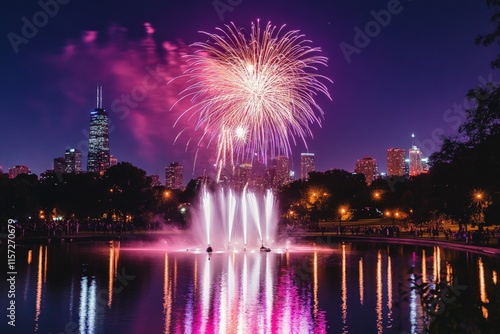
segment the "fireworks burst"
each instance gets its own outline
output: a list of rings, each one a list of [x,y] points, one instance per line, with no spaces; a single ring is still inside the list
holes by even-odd
[[[285,25],[279,28],[268,23],[262,30],[258,22],[252,24],[249,36],[233,24],[226,25],[226,29],[216,28],[220,34],[203,32],[209,39],[205,42],[194,43],[195,53],[187,56],[188,68],[184,75],[188,80],[188,86],[181,94],[181,99],[191,99],[192,106],[179,117],[188,117],[195,120],[195,129],[204,131],[198,145],[204,140],[216,145],[217,180],[223,168],[228,167],[234,168],[235,163],[251,160],[256,156],[264,162],[278,155],[291,155],[290,138],[295,145],[297,138],[301,138],[307,148],[305,137],[312,136],[310,124],[320,124],[323,117],[323,111],[314,99],[319,92],[331,98],[324,83],[331,80],[326,77],[315,73],[320,65],[326,66],[327,58],[317,55],[322,49],[309,46],[310,42],[296,30],[284,32]]]

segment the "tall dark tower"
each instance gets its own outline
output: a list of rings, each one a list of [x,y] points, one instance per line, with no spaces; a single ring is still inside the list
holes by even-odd
[[[87,166],[87,172],[96,172],[102,174],[110,166],[109,137],[108,114],[102,107],[102,86],[97,86],[97,93],[96,108],[91,113],[90,120],[89,143],[89,148]]]

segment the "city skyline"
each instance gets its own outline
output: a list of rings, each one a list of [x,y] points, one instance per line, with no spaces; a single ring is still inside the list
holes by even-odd
[[[111,154],[109,147],[108,114],[102,104],[102,86],[97,85],[96,108],[90,112],[89,151],[87,158],[87,170],[82,170],[82,152],[78,149],[66,149],[64,157],[53,158],[53,167],[38,174],[40,176],[44,173],[52,170],[57,173],[97,172],[102,175],[107,169],[117,164],[119,160]],[[347,171],[354,173],[360,173],[364,174],[368,185],[381,176],[417,176],[424,171],[423,161],[427,162],[428,157],[424,157],[422,152],[416,144],[417,140],[412,132],[411,137],[411,144],[406,157],[406,148],[387,148],[387,171],[379,171],[377,160],[368,156],[358,159],[353,169]],[[315,170],[315,154],[311,152],[301,152],[300,157],[300,164],[297,171],[293,168],[289,157],[277,156],[272,160],[276,161],[277,166],[268,165],[266,169],[277,167],[278,183],[287,183],[287,178],[291,181],[298,180],[308,180],[308,172],[323,172],[327,170]],[[164,183],[167,188],[174,189],[180,189],[191,179],[195,179],[203,175],[194,175],[190,178],[184,180],[183,173],[184,166],[177,162],[171,162],[165,169],[165,176]],[[8,175],[13,169],[13,174],[32,173],[28,166],[16,165],[8,168]],[[399,164],[401,159],[403,163],[398,169],[403,170],[396,173],[391,173],[391,168],[394,163]],[[239,168],[247,164],[252,171],[252,162],[242,162]],[[149,174],[159,181],[159,174]],[[253,162],[259,165],[262,162],[257,160]],[[21,172],[17,171],[19,166],[23,167]],[[390,162],[396,158],[397,162]],[[329,168],[329,170],[342,168]],[[395,152],[397,157],[393,156]],[[368,161],[368,165],[364,162]]]
[[[335,82],[328,87],[333,100],[321,99],[317,102],[326,111],[322,126],[312,126],[313,137],[307,140],[308,147],[298,143],[290,160],[297,179],[300,169],[300,152],[315,152],[317,171],[336,168],[352,171],[356,160],[369,155],[378,161],[380,171],[386,171],[386,149],[393,147],[409,148],[409,135],[414,131],[424,157],[439,148],[439,134],[455,134],[467,104],[464,98],[467,90],[497,78],[488,65],[496,50],[474,45],[475,35],[493,30],[488,21],[491,12],[484,3],[469,3],[454,7],[428,2],[400,2],[388,1],[316,4],[245,2],[221,12],[211,4],[156,4],[146,0],[140,7],[119,3],[124,12],[134,13],[133,17],[122,18],[113,13],[114,2],[103,4],[91,1],[86,4],[73,3],[59,4],[58,11],[45,25],[37,27],[37,34],[15,48],[7,37],[0,46],[7,59],[2,65],[5,74],[0,81],[13,92],[0,97],[0,107],[11,112],[0,125],[1,140],[9,143],[0,152],[0,163],[4,171],[16,165],[27,165],[36,175],[52,168],[53,158],[61,156],[68,148],[81,149],[84,163],[87,159],[88,123],[97,81],[104,86],[103,108],[109,112],[112,153],[121,161],[128,161],[152,174],[161,175],[170,162],[179,161],[185,168],[185,181],[199,175],[212,163],[210,150],[202,150],[197,166],[193,167],[195,152],[186,149],[187,138],[183,137],[173,145],[180,128],[172,128],[178,110],[170,110],[178,98],[179,84],[167,84],[169,79],[182,73],[181,54],[190,49],[186,46],[202,39],[199,30],[212,32],[230,22],[246,28],[254,19],[271,20],[275,25],[287,24],[287,29],[297,29],[323,50],[321,54],[329,58],[328,69],[321,71]],[[34,14],[45,9],[34,3],[30,5],[11,4],[4,12],[9,14],[1,24],[5,37],[11,32],[22,36],[23,17],[32,20]],[[88,12],[97,13],[93,23],[79,17]],[[443,13],[454,23],[450,25],[442,21]],[[366,27],[377,28],[367,34]],[[155,11],[165,13],[161,18]]]
[[[87,168],[84,172],[81,166],[83,164],[81,151],[77,149],[66,149],[65,156],[53,159],[53,168],[35,174],[39,176],[43,173],[52,170],[57,173],[97,172],[102,174],[107,169],[119,163],[118,159],[109,153],[108,114],[102,105],[102,86],[98,86],[96,108],[90,112],[90,130],[89,147],[97,146],[94,155],[97,157],[92,160],[87,159]],[[343,169],[349,172],[365,174],[368,185],[374,180],[384,175],[389,176],[416,176],[424,172],[423,162],[427,163],[427,158],[416,144],[417,140],[415,134],[411,132],[411,143],[406,156],[406,148],[387,148],[387,171],[379,171],[378,164],[374,158],[367,156],[357,159],[353,169]],[[288,170],[277,173],[283,175],[289,175],[291,181],[300,179],[308,180],[304,175],[312,171],[323,172],[330,170],[343,168],[331,168],[324,170],[315,170],[315,154],[311,152],[301,152],[299,166],[294,168],[290,162],[290,158],[282,156],[276,156],[278,170],[286,168],[283,163],[285,158]],[[182,169],[185,167],[177,162],[172,162],[165,167],[165,187],[173,189],[180,189],[191,179],[195,179],[205,174],[194,175],[184,180]],[[396,158],[390,156],[392,151],[398,155],[397,160],[403,159],[402,172],[391,173],[391,164],[390,160]],[[27,166],[20,164],[8,168],[7,172],[10,176],[10,169],[17,170],[19,166],[24,167],[21,173],[34,173]],[[89,170],[89,166],[93,167],[96,159],[100,161],[98,170]],[[368,160],[375,165],[368,167],[362,162]],[[285,182],[286,177],[281,176],[281,182]],[[242,165],[253,165],[243,161]],[[101,157],[103,149],[106,149],[103,157]],[[156,178],[159,174],[149,174]],[[92,141],[100,143],[92,145]],[[261,164],[259,160],[254,163]],[[104,161],[109,161],[106,166]],[[14,172],[16,176],[20,172]],[[0,166],[1,171],[4,166]],[[126,162],[134,163],[129,161],[121,161]],[[77,157],[75,162],[75,153]]]

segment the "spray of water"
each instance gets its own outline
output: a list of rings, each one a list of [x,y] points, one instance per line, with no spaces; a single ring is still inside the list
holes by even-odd
[[[202,241],[216,249],[228,248],[241,250],[247,246],[253,249],[258,249],[263,242],[268,248],[274,241],[274,234],[276,230],[277,220],[276,200],[271,190],[264,193],[254,192],[245,187],[240,193],[231,189],[222,189],[212,192],[205,187],[200,192],[200,198],[197,205],[193,206],[191,210],[192,240]]]
[[[206,237],[207,243],[209,246],[211,241],[210,236],[211,221],[212,217],[211,212],[212,205],[210,197],[210,193],[205,189],[204,188],[203,195],[203,201],[202,199],[203,204],[203,208],[204,216],[206,227]]]

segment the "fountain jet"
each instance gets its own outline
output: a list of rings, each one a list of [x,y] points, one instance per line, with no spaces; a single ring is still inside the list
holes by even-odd
[[[263,194],[249,190],[247,186],[240,192],[222,187],[215,192],[211,192],[205,185],[201,190],[198,204],[193,206],[190,212],[192,230],[194,239],[198,239],[203,244],[208,245],[207,250],[215,246],[221,249],[238,250],[237,245],[243,245],[243,250],[259,249],[259,243],[267,249],[273,240],[278,219],[275,199],[271,190]]]

